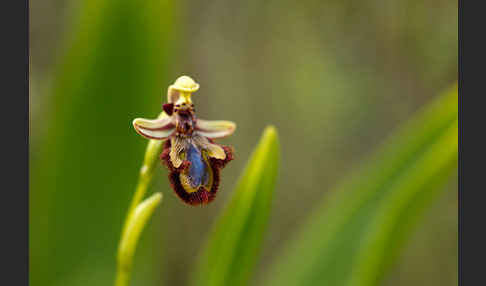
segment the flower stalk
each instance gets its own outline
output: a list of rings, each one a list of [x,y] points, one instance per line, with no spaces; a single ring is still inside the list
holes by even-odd
[[[142,201],[153,178],[155,168],[162,150],[163,141],[158,140],[150,140],[147,146],[143,164],[140,170],[139,177],[135,192],[125,219],[121,237],[118,248],[117,263],[117,272],[114,286],[127,286],[130,278],[133,262],[133,258],[139,237],[143,229],[157,206],[161,203],[162,197],[162,193],[155,193],[150,197]],[[163,111],[158,118],[168,117]]]

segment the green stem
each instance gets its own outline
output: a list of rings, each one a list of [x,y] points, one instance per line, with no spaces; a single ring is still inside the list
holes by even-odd
[[[162,150],[163,142],[162,140],[150,140],[147,146],[144,158],[143,164],[140,170],[138,183],[128,211],[126,217],[125,222],[123,228],[122,235],[126,230],[127,224],[132,213],[135,208],[140,202],[144,196],[149,186],[152,179],[154,170],[158,161],[158,157]],[[167,116],[163,111],[157,118],[162,118]]]
[[[124,286],[128,285],[129,280],[130,276],[130,272],[126,271],[121,271],[118,267],[115,283],[114,285],[117,286]]]
[[[147,146],[143,164],[140,170],[139,177],[135,192],[128,210],[123,227],[118,249],[117,272],[114,286],[127,286],[129,281],[132,265],[132,261],[139,235],[155,208],[160,203],[162,196],[160,193],[156,193],[141,203],[140,203],[145,195],[153,177],[158,158],[162,150],[163,141],[159,140],[150,140]],[[159,118],[167,116],[163,111],[159,116]]]

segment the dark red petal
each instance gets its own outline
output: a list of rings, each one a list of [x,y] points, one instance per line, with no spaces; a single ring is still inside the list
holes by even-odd
[[[166,103],[168,104],[163,104],[162,108],[167,115],[171,116],[173,114],[173,110],[174,104],[172,103]]]

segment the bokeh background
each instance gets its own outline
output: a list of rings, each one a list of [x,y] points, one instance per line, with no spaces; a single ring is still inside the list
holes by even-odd
[[[130,121],[136,117],[155,117],[160,112],[167,88],[179,75],[188,74],[202,85],[193,98],[200,118],[233,120],[238,124],[237,133],[221,142],[235,146],[237,158],[223,170],[222,184],[217,200],[209,206],[196,208],[183,205],[168,187],[165,169],[161,167],[151,189],[164,193],[164,200],[142,237],[136,254],[133,285],[184,285],[211,225],[230,195],[236,180],[265,126],[273,123],[279,131],[282,151],[281,168],[268,230],[254,283],[258,281],[281,248],[327,190],[340,181],[396,127],[421,107],[457,80],[457,1],[447,0],[371,1],[184,1],[88,0],[84,1],[32,0],[30,4],[30,254],[31,285],[111,285],[115,270],[115,254],[123,220],[133,192],[147,141],[134,132]],[[383,285],[457,285],[457,179],[452,179],[438,201],[428,209]]]

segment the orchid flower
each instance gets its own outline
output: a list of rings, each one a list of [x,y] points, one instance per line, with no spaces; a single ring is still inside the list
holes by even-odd
[[[228,121],[211,121],[198,119],[195,114],[195,110],[191,98],[192,93],[199,89],[199,85],[191,78],[187,76],[181,76],[168,89],[168,102],[162,106],[167,116],[152,120],[141,118],[133,119],[133,125],[137,133],[148,139],[159,140],[166,140],[160,159],[169,170],[169,180],[173,189],[179,198],[188,204],[193,205],[207,204],[215,198],[220,181],[220,171],[227,163],[233,159],[233,151],[232,147],[217,144],[212,140],[226,137],[232,134],[236,128],[235,123]]]

